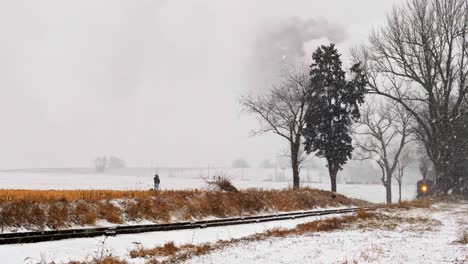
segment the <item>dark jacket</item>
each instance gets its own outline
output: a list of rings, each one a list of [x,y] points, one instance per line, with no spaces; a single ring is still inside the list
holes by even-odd
[[[160,180],[158,175],[156,174],[154,177],[154,183],[156,184],[160,184]]]

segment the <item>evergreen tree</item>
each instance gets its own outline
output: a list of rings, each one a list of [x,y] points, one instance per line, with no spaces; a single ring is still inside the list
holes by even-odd
[[[327,165],[331,182],[331,190],[336,193],[336,178],[338,172],[351,156],[353,150],[352,141],[350,134],[350,127],[353,121],[360,118],[359,106],[364,100],[366,79],[360,69],[359,63],[355,65],[350,69],[353,76],[351,81],[346,81],[346,74],[342,68],[342,62],[339,54],[333,43],[329,45],[320,47],[312,54],[313,61],[310,72],[310,83],[308,99],[308,108],[305,117],[306,127],[304,135],[305,139],[305,148],[308,153],[315,152],[317,156],[327,159]]]

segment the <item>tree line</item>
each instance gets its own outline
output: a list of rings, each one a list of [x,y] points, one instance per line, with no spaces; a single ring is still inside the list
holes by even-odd
[[[126,167],[126,163],[124,159],[112,155],[108,157],[106,156],[100,156],[95,158],[94,163],[95,170],[98,172],[103,172],[108,169],[117,169],[124,168]]]
[[[386,191],[387,202],[391,202],[391,183],[394,178],[400,185],[399,191],[401,200],[401,185],[405,168],[417,160],[422,174],[425,178],[430,170],[434,172],[437,192],[468,195],[468,0],[410,0],[406,5],[394,7],[388,15],[385,25],[370,34],[368,43],[351,50],[352,67],[345,72],[340,55],[334,44],[320,45],[312,55],[312,62],[308,69],[299,64],[285,74],[277,85],[261,93],[251,91],[239,99],[243,109],[258,117],[260,126],[253,134],[270,132],[276,134],[287,141],[289,146],[289,156],[293,173],[293,188],[299,188],[301,164],[307,155],[313,153],[327,161],[332,191],[336,191],[336,176],[350,158],[372,160],[382,169],[381,179]]]

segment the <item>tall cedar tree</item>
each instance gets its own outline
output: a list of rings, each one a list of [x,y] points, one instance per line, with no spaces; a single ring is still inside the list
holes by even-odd
[[[312,55],[313,61],[310,72],[310,86],[308,98],[308,108],[305,116],[306,128],[304,132],[305,142],[305,149],[308,154],[315,152],[317,156],[327,159],[327,165],[331,182],[331,190],[336,193],[336,178],[338,172],[351,156],[353,150],[352,141],[350,134],[350,129],[352,122],[360,118],[359,105],[364,102],[366,79],[360,68],[359,64],[354,65],[350,70],[353,76],[351,81],[346,80],[346,74],[342,68],[342,62],[339,54],[333,43],[329,45],[319,47]]]

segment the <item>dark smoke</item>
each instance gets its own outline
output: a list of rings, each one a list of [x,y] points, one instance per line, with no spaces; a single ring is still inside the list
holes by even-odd
[[[281,74],[284,70],[292,67],[296,67],[310,55],[305,52],[305,44],[311,41],[325,38],[334,43],[339,43],[343,41],[348,37],[345,28],[341,25],[329,23],[326,19],[309,19],[305,20],[295,17],[276,23],[268,24],[261,29],[255,40],[253,52],[250,63],[249,78],[250,85],[252,85],[256,88],[268,87],[276,82]]]

